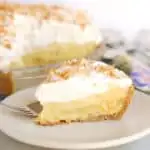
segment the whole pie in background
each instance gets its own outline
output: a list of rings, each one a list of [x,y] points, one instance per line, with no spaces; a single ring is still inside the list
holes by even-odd
[[[58,62],[74,58],[80,58],[88,56],[94,52],[96,48],[102,46],[102,39],[101,34],[99,30],[96,26],[92,24],[86,12],[66,7],[67,6],[36,4],[20,4],[8,3],[4,4],[0,3],[0,11],[2,15],[0,18],[0,55],[3,59],[0,59],[0,69],[8,67],[12,69],[30,66],[35,66]]]

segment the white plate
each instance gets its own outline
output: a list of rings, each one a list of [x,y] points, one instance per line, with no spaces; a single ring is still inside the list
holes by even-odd
[[[34,124],[33,121],[27,118],[18,116],[19,115],[14,114],[4,107],[0,106],[0,129],[9,136],[21,142],[38,146],[46,147],[51,148],[74,149],[86,149],[103,148],[116,146],[134,141],[143,137],[150,134],[150,96],[146,95],[142,93],[136,92],[133,101],[128,110],[124,116],[121,121],[109,121],[93,123],[77,123],[69,125],[64,125],[52,127],[42,127]],[[9,97],[5,99],[5,103],[16,105],[24,105],[35,99],[34,94],[35,88],[32,88],[20,91]]]

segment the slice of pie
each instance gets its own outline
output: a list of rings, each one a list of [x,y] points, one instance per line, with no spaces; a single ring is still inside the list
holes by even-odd
[[[80,58],[88,56],[94,52],[96,48],[102,46],[102,39],[101,34],[98,27],[95,26],[90,20],[87,14],[83,11],[70,8],[60,5],[29,4],[0,3],[0,13],[3,15],[0,15],[0,57],[8,61],[3,61],[0,58],[0,69],[7,66],[12,69],[16,68],[20,68],[28,66],[34,66],[43,65],[51,63],[55,63],[66,60],[74,58]]]
[[[121,118],[131,101],[133,94],[134,90],[132,80],[126,75],[123,72],[101,62],[93,61],[89,61],[85,59],[80,60],[74,59],[63,63],[59,68],[51,70],[48,75],[46,80],[38,87],[35,94],[37,99],[42,106],[42,110],[38,117],[36,118],[36,122],[41,125],[54,125],[75,122],[100,121],[101,120],[116,120]]]

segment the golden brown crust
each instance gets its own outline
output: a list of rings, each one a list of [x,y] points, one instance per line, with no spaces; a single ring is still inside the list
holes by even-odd
[[[100,115],[94,114],[90,115],[87,119],[83,120],[78,119],[76,120],[60,120],[52,122],[48,121],[38,120],[40,119],[35,120],[36,123],[42,126],[52,126],[56,125],[69,124],[75,122],[90,122],[108,120],[119,120],[121,119],[123,115],[126,111],[128,107],[131,102],[134,92],[134,88],[135,87],[131,86],[128,91],[126,96],[123,102],[124,102],[124,104],[120,112],[116,113],[117,114],[107,115]]]

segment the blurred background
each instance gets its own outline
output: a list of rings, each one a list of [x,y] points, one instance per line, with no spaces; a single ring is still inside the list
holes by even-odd
[[[144,28],[146,29],[150,29],[150,23],[149,16],[150,12],[149,5],[149,0],[6,0],[9,1],[31,3],[31,2],[35,3],[36,2],[46,2],[56,4],[66,4],[71,5],[74,7],[82,8],[86,9],[93,18],[95,23],[101,28],[108,28],[110,27],[120,29],[125,33],[123,34],[129,38],[129,39],[134,37],[135,32],[136,32],[140,29]]]

